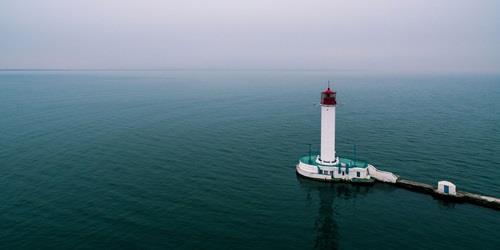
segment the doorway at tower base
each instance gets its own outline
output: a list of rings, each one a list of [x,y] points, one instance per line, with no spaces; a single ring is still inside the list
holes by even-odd
[[[340,157],[337,165],[323,165],[318,162],[318,156],[304,156],[299,159],[299,162],[296,167],[296,170],[298,174],[304,177],[324,181],[343,181],[357,183],[372,183],[376,180],[369,174],[369,168],[375,168],[371,165],[362,161],[355,161],[351,159]]]

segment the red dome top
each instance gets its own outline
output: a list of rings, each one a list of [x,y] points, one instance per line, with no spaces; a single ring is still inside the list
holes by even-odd
[[[329,87],[327,89],[322,92],[321,97],[321,104],[324,105],[332,105],[332,106],[336,105],[336,92],[332,91]]]
[[[329,88],[331,87],[329,87],[322,92],[322,93],[329,94],[336,93]]]

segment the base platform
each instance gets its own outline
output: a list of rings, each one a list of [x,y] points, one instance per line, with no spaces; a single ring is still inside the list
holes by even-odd
[[[362,161],[356,161],[346,158],[339,157],[337,165],[323,165],[317,156],[304,156],[299,159],[299,162],[296,166],[296,173],[304,177],[320,181],[335,182],[348,182],[364,184],[374,183],[374,179],[370,176],[368,168],[372,166]]]

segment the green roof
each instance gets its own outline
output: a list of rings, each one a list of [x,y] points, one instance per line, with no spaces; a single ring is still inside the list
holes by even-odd
[[[357,160],[355,161],[351,159],[347,158],[339,157],[339,160],[341,164],[343,163],[349,167],[353,167],[366,168],[368,165],[368,163],[363,161]],[[311,155],[309,158],[309,155],[306,155],[299,158],[300,162],[316,166],[323,166],[315,162],[317,155]],[[308,160],[311,159],[310,161]]]

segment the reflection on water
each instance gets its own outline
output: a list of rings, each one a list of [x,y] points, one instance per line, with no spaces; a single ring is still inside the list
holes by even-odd
[[[315,230],[316,234],[314,246],[314,249],[338,249],[338,244],[341,237],[336,221],[337,214],[334,208],[334,203],[335,199],[346,199],[346,200],[355,198],[359,196],[363,196],[372,191],[369,186],[364,186],[341,183],[328,183],[315,181],[303,178],[304,177],[296,176],[300,184],[301,188],[306,189],[307,191],[308,200],[310,200],[315,193],[318,192],[319,198],[319,209],[316,221],[315,222]]]
[[[333,207],[334,195],[326,189],[330,186],[325,187],[327,188],[318,188],[319,191],[320,203],[318,214],[315,224],[316,234],[316,239],[314,247],[316,249],[338,249],[337,239],[338,241],[338,234],[337,225],[334,219],[334,211]]]

